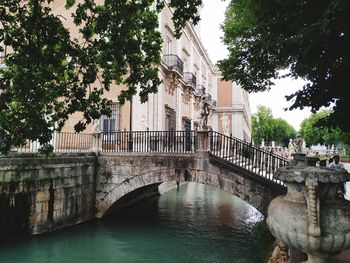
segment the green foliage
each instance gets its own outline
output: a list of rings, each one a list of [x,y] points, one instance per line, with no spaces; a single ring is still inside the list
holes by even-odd
[[[258,111],[257,113],[252,115],[252,138],[254,142],[260,144],[262,140],[268,141],[272,141],[273,139],[273,134],[274,130],[273,125],[273,116],[271,111],[272,110],[263,106],[258,106]]]
[[[326,118],[331,114],[332,114],[331,110],[322,110],[317,113],[313,114],[308,118],[303,120],[301,124],[300,134],[305,140],[308,146],[320,144],[331,145],[350,144],[350,133],[344,133],[338,128],[331,128],[323,126],[322,127],[323,121]]]
[[[280,118],[274,119],[272,114],[271,109],[267,108],[263,106],[258,106],[258,112],[252,115],[252,137],[255,143],[260,144],[262,140],[269,142],[274,141],[278,143],[287,146],[290,138],[295,138],[296,132],[294,128],[285,120]]]
[[[110,114],[111,100],[103,98],[104,92],[109,91],[113,84],[124,84],[128,89],[122,91],[118,99],[123,103],[138,92],[142,103],[148,100],[148,94],[157,92],[160,81],[156,65],[161,61],[160,54],[162,41],[158,26],[158,15],[164,5],[164,0],[157,0],[154,8],[153,0],[119,1],[107,0],[100,4],[92,0],[75,1],[67,0],[65,7],[74,20],[74,25],[79,32],[79,36],[71,36],[69,31],[64,25],[65,18],[54,13],[50,6],[51,0],[10,1],[0,0],[0,41],[9,51],[4,58],[5,67],[0,68],[0,137],[2,141],[0,151],[7,152],[11,147],[23,145],[26,139],[39,140],[45,151],[54,131],[59,131],[72,113],[83,112],[83,119],[74,125],[77,132],[84,130],[91,121],[105,114]],[[195,11],[201,1],[172,0],[169,5],[175,8],[174,21],[178,37],[187,20],[199,21]],[[5,50],[0,44],[0,53]]]
[[[286,146],[288,146],[289,141],[291,138],[295,138],[297,134],[296,131],[292,125],[291,125],[285,120],[281,118],[276,118],[278,119],[274,119],[273,123],[274,131],[274,140],[279,144]]]
[[[275,0],[233,0],[230,4],[226,13],[226,18],[224,24],[224,42],[229,48],[229,58],[222,60],[219,65],[225,79],[235,80],[246,90],[252,92],[268,90],[273,85],[272,78],[286,77],[279,75],[282,69],[290,69],[288,75],[295,78],[300,77],[306,80],[307,84],[302,89],[286,97],[294,104],[288,109],[310,107],[314,113],[324,106],[331,106],[333,111],[327,118],[327,125],[339,128],[346,132],[350,132],[350,109],[348,105],[349,97],[348,84],[350,80],[349,70],[350,66],[350,35],[349,15],[350,11],[350,1],[344,0],[309,1],[293,0],[279,1]]]

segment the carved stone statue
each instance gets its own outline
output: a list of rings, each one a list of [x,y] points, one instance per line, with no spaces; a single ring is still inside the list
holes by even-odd
[[[200,129],[205,130],[209,129],[208,128],[208,118],[211,112],[211,106],[209,102],[208,101],[207,97],[204,94],[201,99],[201,103],[200,120]]]
[[[94,120],[94,123],[92,129],[92,133],[97,133],[101,132],[100,125],[100,121],[98,120]]]
[[[141,121],[140,119],[141,123],[142,130],[145,130],[145,132],[148,128],[148,123],[145,115],[143,113],[141,116]]]
[[[326,167],[317,167],[302,165],[298,165],[280,168],[274,174],[273,178],[284,182],[288,188],[287,193],[276,198],[271,201],[268,208],[267,225],[271,232],[276,238],[285,242],[291,247],[297,248],[308,254],[308,259],[305,263],[320,263],[333,262],[329,258],[333,255],[350,248],[350,207],[348,202],[336,195],[339,184],[350,180],[350,174],[343,170],[330,169]]]
[[[94,123],[92,128],[93,140],[93,145],[92,150],[95,151],[100,151],[101,149],[101,145],[100,141],[102,137],[101,136],[102,131],[101,130],[100,125],[100,121],[98,120],[94,120]]]
[[[303,139],[302,139],[300,134],[297,134],[296,140],[295,138],[292,143],[294,148],[294,152],[298,154],[302,154],[303,152]]]
[[[227,115],[226,114],[222,114],[224,115],[219,119],[221,119],[223,131],[224,135],[228,136],[230,135],[230,131],[229,127],[230,125],[230,121]]]

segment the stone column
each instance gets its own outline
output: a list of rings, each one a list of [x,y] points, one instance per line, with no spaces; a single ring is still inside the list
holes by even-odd
[[[197,131],[198,139],[198,147],[197,152],[208,152],[209,150],[209,131],[205,130],[201,130],[203,131]]]

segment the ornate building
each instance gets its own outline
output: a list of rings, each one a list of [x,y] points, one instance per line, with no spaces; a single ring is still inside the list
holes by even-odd
[[[166,6],[161,13],[159,17],[159,29],[163,38],[162,61],[159,67],[159,77],[163,82],[160,86],[157,94],[151,94],[147,103],[141,104],[137,96],[133,101],[132,108],[132,126],[133,130],[184,130],[197,129],[200,113],[200,101],[202,95],[207,94],[215,107],[215,101],[214,101],[217,82],[213,66],[199,36],[200,30],[200,24],[195,27],[189,23],[183,28],[181,39],[176,39],[174,35],[174,27],[171,19],[173,14],[172,9]]]
[[[114,101],[113,109],[111,117],[103,116],[100,120],[100,126],[103,131],[125,131],[132,130],[136,131],[153,130],[194,130],[198,125],[200,113],[200,101],[202,95],[206,95],[212,103],[213,108],[215,108],[215,101],[217,81],[213,65],[203,45],[199,36],[200,30],[200,24],[194,26],[188,22],[182,31],[182,35],[180,39],[176,39],[174,33],[175,32],[172,20],[173,10],[166,4],[159,16],[159,30],[163,38],[162,57],[162,61],[159,67],[159,77],[162,81],[156,94],[150,94],[148,102],[142,104],[138,96],[134,96],[132,102],[127,101],[124,105],[120,105],[117,98],[121,91],[127,87],[118,86],[107,92],[104,96]],[[62,131],[68,132],[73,131],[74,124],[81,118],[81,114],[75,113],[71,118]],[[64,13],[65,9],[59,3],[54,8],[55,12]],[[70,27],[71,23],[68,19],[65,23]],[[87,132],[91,131],[91,127],[87,127]],[[63,14],[64,18],[70,16]],[[211,126],[211,120],[208,125]]]
[[[225,81],[221,79],[220,73],[221,72],[217,71],[218,80],[217,91],[217,105],[216,110],[214,113],[213,121],[218,123],[218,132],[222,133],[228,136],[233,136],[245,141],[251,142],[251,116],[248,93],[242,89],[239,85],[233,82],[229,81]]]

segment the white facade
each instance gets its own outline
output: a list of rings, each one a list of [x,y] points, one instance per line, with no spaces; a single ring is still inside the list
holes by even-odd
[[[137,96],[134,97],[132,115],[132,124],[133,130],[143,131],[144,130],[165,130],[172,129],[176,130],[195,129],[198,125],[200,113],[200,100],[203,91],[211,96],[211,100],[215,105],[217,81],[213,66],[205,49],[199,37],[200,25],[194,26],[188,23],[182,31],[181,39],[176,39],[174,33],[175,32],[172,20],[173,11],[167,5],[159,15],[159,29],[163,39],[162,58],[162,62],[159,68],[159,77],[163,82],[158,89],[158,93],[150,95],[147,103],[142,104]]]

